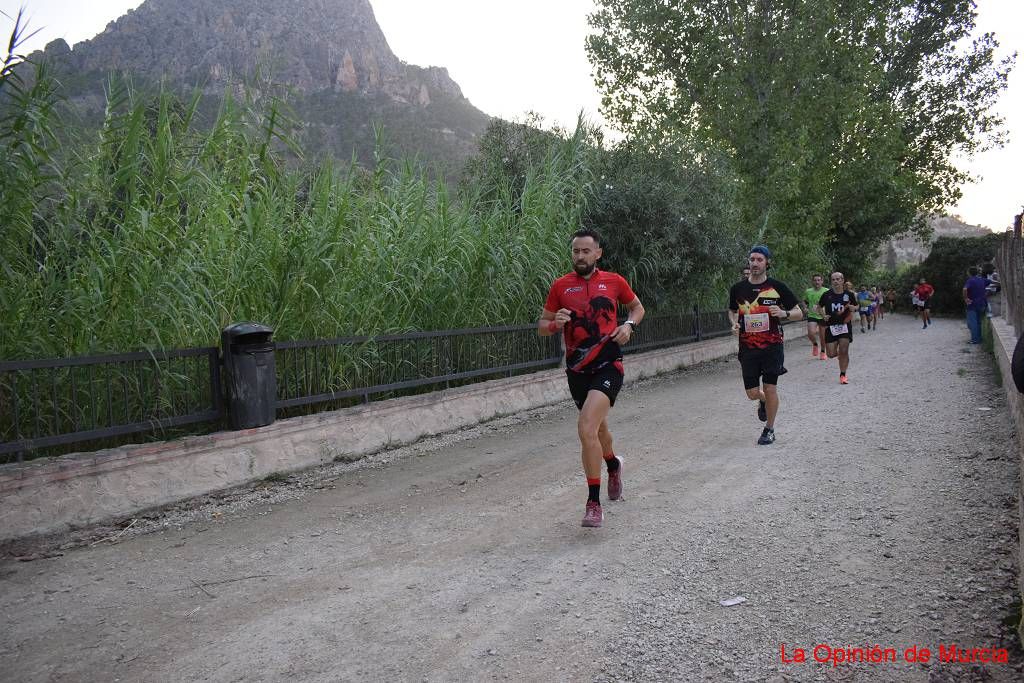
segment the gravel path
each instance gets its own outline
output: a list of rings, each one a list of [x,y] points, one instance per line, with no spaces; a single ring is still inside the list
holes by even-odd
[[[432,681],[475,680],[598,681],[639,680],[1020,681],[1024,659],[1003,622],[1011,613],[1017,573],[1017,465],[1007,411],[988,354],[966,345],[967,331],[959,321],[939,320],[925,332],[910,318],[896,316],[854,341],[849,386],[838,386],[836,362],[811,361],[806,343],[790,343],[775,445],[754,446],[760,427],[742,390],[736,361],[724,361],[625,388],[610,422],[625,464],[625,501],[606,504],[606,525],[597,531],[579,528],[585,494],[577,454],[574,407],[566,405],[537,410],[365,459],[212,496],[115,527],[89,529],[58,539],[8,546],[0,563],[0,606],[7,626],[0,634],[0,679],[15,681]],[[1007,648],[1009,664],[939,663],[939,646]],[[857,658],[875,646],[896,652],[898,662],[818,663],[813,655],[850,647]],[[934,652],[927,664],[903,661],[912,645]],[[736,596],[746,600],[728,608],[719,602]]]

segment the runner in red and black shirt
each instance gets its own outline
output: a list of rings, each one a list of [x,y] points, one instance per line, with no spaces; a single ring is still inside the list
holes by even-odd
[[[748,259],[751,269],[749,278],[732,286],[729,297],[729,314],[733,324],[733,333],[739,336],[739,358],[742,368],[744,386],[748,398],[758,401],[758,418],[766,424],[757,442],[760,445],[769,445],[775,441],[774,423],[779,405],[777,386],[778,377],[787,372],[784,363],[783,333],[780,322],[784,319],[801,320],[803,316],[797,298],[785,284],[767,276],[771,255],[768,247],[760,245],[751,249]]]
[[[582,449],[582,460],[588,486],[588,499],[582,526],[601,527],[603,513],[600,505],[601,461],[605,461],[608,472],[608,498],[617,501],[622,493],[622,460],[614,454],[612,437],[607,424],[607,416],[623,383],[623,373],[621,345],[627,343],[645,314],[643,306],[624,278],[616,274],[599,270],[596,265],[602,254],[600,238],[595,231],[583,229],[575,233],[571,243],[574,272],[558,278],[549,291],[538,326],[539,335],[547,336],[563,331],[566,352],[566,369],[570,392],[580,412],[578,426]],[[627,308],[628,318],[620,327],[616,319],[620,303]]]
[[[930,324],[930,315],[931,299],[935,291],[933,287],[927,283],[925,278],[920,278],[918,286],[913,291],[913,293],[921,303],[919,304],[923,325],[922,329],[926,329]]]

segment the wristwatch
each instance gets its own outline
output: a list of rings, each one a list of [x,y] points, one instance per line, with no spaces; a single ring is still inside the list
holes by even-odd
[[[626,320],[623,325],[628,325],[635,331],[637,327],[637,323],[631,320]]]
[[[785,312],[784,310],[785,315],[785,319],[790,319],[790,313],[787,309]]]

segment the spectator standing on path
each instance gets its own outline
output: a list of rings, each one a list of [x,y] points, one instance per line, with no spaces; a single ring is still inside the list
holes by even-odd
[[[969,276],[962,290],[964,301],[966,305],[966,320],[971,335],[970,344],[980,344],[982,340],[982,319],[988,311],[987,290],[989,282],[986,278],[979,276],[979,268],[971,266],[968,270]]]
[[[751,248],[748,258],[751,271],[748,280],[737,283],[729,290],[729,312],[733,333],[739,337],[738,357],[741,364],[744,387],[748,398],[758,402],[757,416],[766,423],[757,444],[768,445],[775,441],[774,425],[779,406],[777,386],[779,376],[785,374],[783,333],[780,322],[784,319],[800,320],[803,316],[797,298],[785,284],[766,275],[771,263],[771,253],[767,246],[759,245]]]
[[[812,287],[805,290],[804,297],[804,303],[807,307],[807,336],[812,344],[812,358],[819,358],[819,348],[820,350],[820,360],[826,360],[823,320],[818,312],[818,300],[828,289],[823,285],[824,279],[822,275],[816,273],[812,278]]]
[[[918,286],[914,290],[914,294],[920,303],[919,308],[923,325],[922,329],[926,329],[930,324],[930,314],[931,298],[934,293],[934,288],[926,282],[926,278],[920,278]]]
[[[563,331],[566,353],[566,371],[570,392],[579,410],[578,433],[581,444],[581,457],[588,488],[588,495],[582,527],[601,527],[604,515],[600,503],[601,465],[603,458],[608,472],[608,499],[619,500],[622,492],[622,460],[614,454],[612,437],[606,419],[623,382],[622,345],[628,343],[633,332],[644,316],[644,307],[625,279],[620,275],[599,270],[596,263],[602,256],[601,237],[594,230],[582,229],[574,233],[571,243],[573,272],[558,278],[551,286],[538,325],[538,333],[545,337]],[[621,326],[617,322],[618,304],[626,305],[629,317]]]
[[[847,372],[849,365],[849,346],[853,339],[852,326],[853,314],[859,310],[859,303],[857,297],[845,288],[844,275],[839,272],[833,272],[830,277],[831,289],[824,293],[819,302],[819,308],[825,320],[826,349],[829,358],[834,358],[838,356],[840,372],[839,380],[840,384],[848,384]]]

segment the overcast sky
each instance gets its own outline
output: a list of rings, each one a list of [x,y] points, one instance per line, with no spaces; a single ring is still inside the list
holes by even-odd
[[[539,112],[549,122],[572,127],[580,110],[598,121],[599,96],[593,84],[582,42],[587,31],[586,15],[592,8],[593,0],[369,0],[392,49],[404,61],[421,66],[445,66],[471,102],[487,113],[505,118],[522,118],[527,111]],[[964,199],[950,211],[970,221],[999,231],[1009,226],[1024,202],[1024,184],[1013,168],[1024,160],[1024,59],[1020,61],[997,108],[1005,116],[1011,140],[1006,147],[977,156],[966,168],[982,179],[964,188]],[[33,50],[61,36],[71,45],[100,33],[108,23],[139,4],[142,0],[0,0],[0,9],[12,17],[22,5],[27,8],[31,29],[41,29],[26,49]],[[1024,43],[1024,3],[1020,0],[978,0],[979,30],[996,32],[1004,55]],[[4,43],[12,22],[0,16]]]

